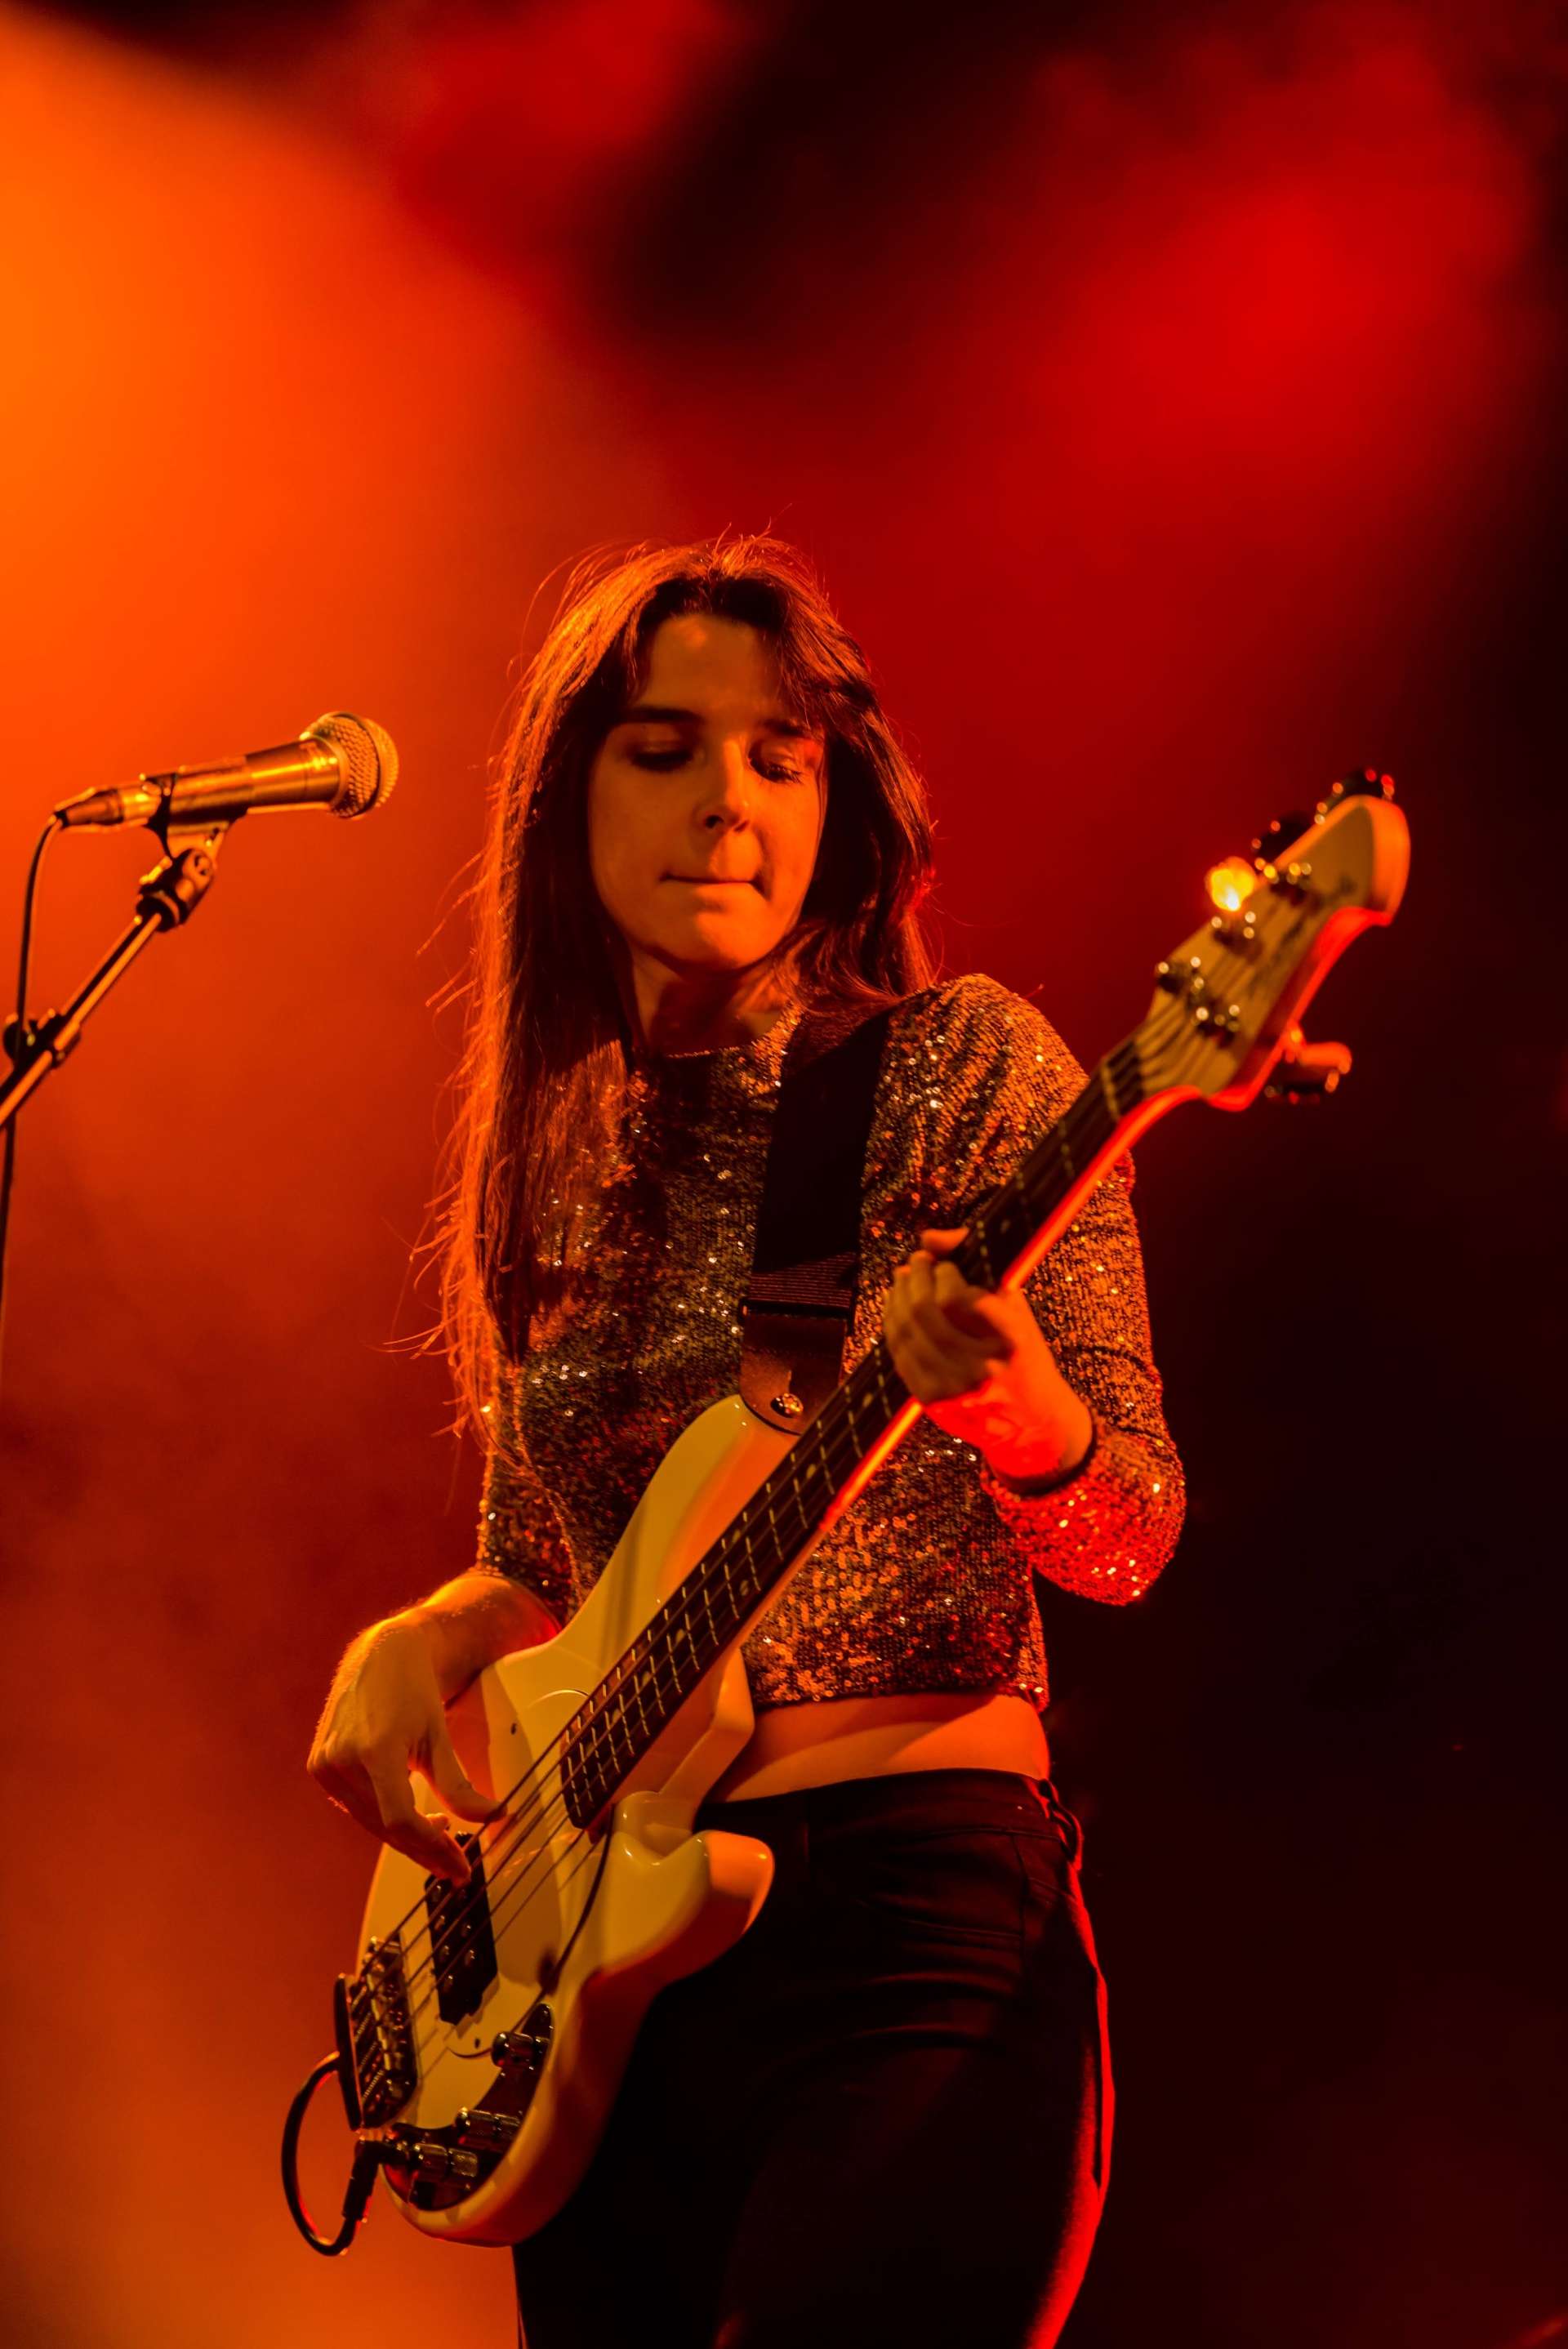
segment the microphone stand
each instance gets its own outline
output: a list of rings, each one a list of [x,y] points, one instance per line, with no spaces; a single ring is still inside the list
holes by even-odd
[[[15,1067],[0,1085],[0,1130],[4,1129],[52,1071],[60,1066],[80,1040],[86,1020],[156,936],[184,924],[203,898],[214,876],[216,858],[231,819],[180,826],[164,818],[151,825],[166,853],[163,860],[141,879],[134,920],[62,1011],[50,1011],[36,1022],[26,1020],[23,1008],[5,1025],[4,1042]]]

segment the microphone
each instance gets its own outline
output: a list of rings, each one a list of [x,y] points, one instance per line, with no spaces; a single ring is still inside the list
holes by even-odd
[[[377,724],[344,710],[325,714],[294,741],[273,748],[139,778],[132,785],[83,793],[57,806],[53,812],[65,828],[126,824],[230,823],[251,812],[278,812],[318,806],[345,818],[359,817],[385,802],[394,790],[398,770],[397,753],[387,733]]]

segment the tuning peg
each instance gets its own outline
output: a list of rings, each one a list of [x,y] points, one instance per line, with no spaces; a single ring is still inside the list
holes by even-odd
[[[1334,1092],[1353,1065],[1350,1048],[1339,1043],[1308,1044],[1300,1027],[1293,1027],[1270,1081],[1264,1087],[1264,1098],[1294,1103],[1307,1100],[1320,1100]]]
[[[1321,819],[1348,798],[1364,796],[1390,801],[1395,797],[1395,781],[1390,775],[1368,768],[1354,771],[1336,781],[1325,799],[1317,804],[1316,816]]]
[[[1278,853],[1312,828],[1315,820],[1312,812],[1296,811],[1274,819],[1251,844],[1254,860],[1261,864],[1273,864],[1277,862]]]

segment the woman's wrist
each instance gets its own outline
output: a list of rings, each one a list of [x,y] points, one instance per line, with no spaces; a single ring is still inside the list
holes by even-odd
[[[1093,1417],[1078,1397],[1070,1398],[1076,1408],[1064,1415],[1061,1424],[988,1443],[984,1451],[989,1468],[1007,1484],[1025,1489],[1046,1490],[1071,1479],[1086,1465],[1094,1446],[1096,1432]]]
[[[522,1587],[487,1568],[469,1568],[426,1598],[376,1628],[379,1631],[407,1631],[420,1639],[429,1658],[443,1700],[449,1700],[465,1687],[481,1669],[517,1649],[542,1642],[557,1628],[542,1604]]]

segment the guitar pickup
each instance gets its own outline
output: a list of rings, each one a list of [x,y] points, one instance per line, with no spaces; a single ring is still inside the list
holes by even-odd
[[[471,1871],[468,1883],[458,1887],[432,1875],[426,1879],[426,1897],[438,2013],[445,2023],[458,2023],[477,2010],[497,1976],[497,1960],[480,1836],[476,1833],[457,1837]]]

